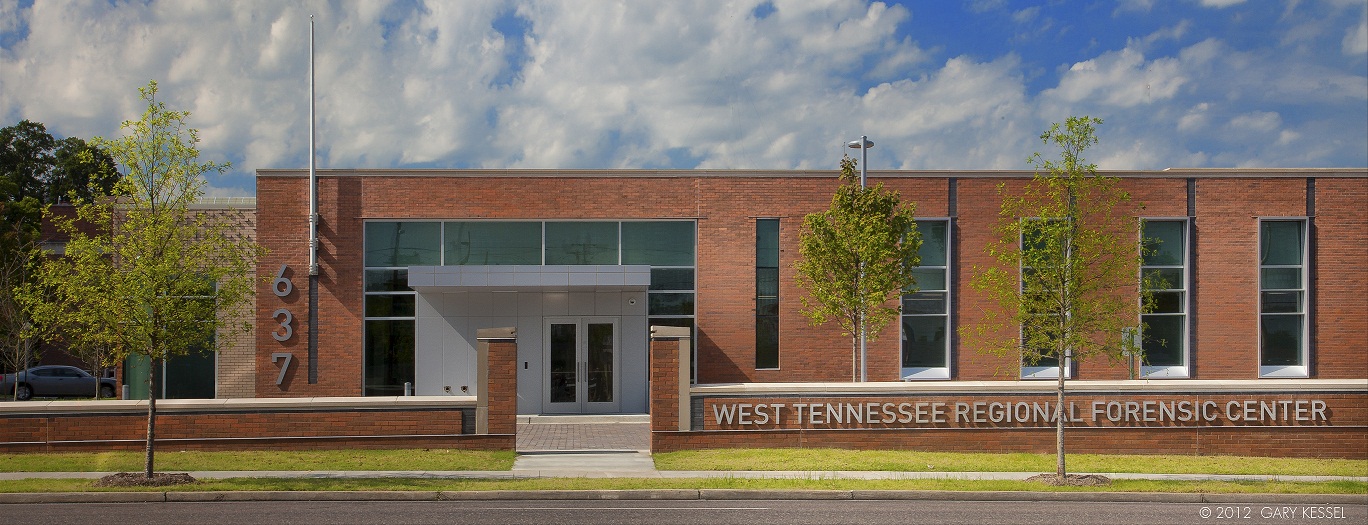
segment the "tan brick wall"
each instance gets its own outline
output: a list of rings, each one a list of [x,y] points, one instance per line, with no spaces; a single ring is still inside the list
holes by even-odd
[[[255,328],[254,315],[257,299],[254,295],[243,307],[235,311],[220,313],[232,324],[247,321],[247,331],[242,331],[233,326],[220,331],[217,336],[218,348],[216,367],[216,398],[255,398]],[[228,223],[230,237],[256,243],[256,210],[252,208],[225,208],[198,211],[217,221]],[[254,267],[248,274],[248,278],[255,280],[257,274]]]

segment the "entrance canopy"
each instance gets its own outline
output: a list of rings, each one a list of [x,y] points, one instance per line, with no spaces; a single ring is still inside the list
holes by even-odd
[[[651,274],[649,265],[470,265],[447,266],[409,266],[408,271],[408,286],[420,292],[496,291],[646,291],[651,283]]]

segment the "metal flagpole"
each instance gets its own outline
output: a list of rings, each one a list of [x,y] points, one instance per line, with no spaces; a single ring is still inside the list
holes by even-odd
[[[860,295],[860,331],[859,335],[860,355],[860,382],[867,382],[867,338],[864,307],[863,303],[864,299],[863,266],[862,261],[859,279],[860,283],[859,291]],[[860,169],[860,184],[862,190],[866,188],[867,174],[867,154],[870,144],[866,136],[862,135],[860,144],[861,156]]]
[[[309,303],[308,330],[308,384],[317,384],[318,328],[317,310],[318,306],[318,280],[319,270],[317,258],[318,239],[317,234],[318,211],[317,206],[317,183],[315,142],[314,24],[313,15],[310,15],[309,50],[309,185]]]

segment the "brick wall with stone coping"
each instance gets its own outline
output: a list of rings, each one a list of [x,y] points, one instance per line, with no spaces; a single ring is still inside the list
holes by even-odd
[[[361,448],[434,448],[496,450],[514,450],[514,433],[476,434],[474,421],[475,397],[422,396],[418,397],[314,398],[259,400],[158,400],[157,441],[159,450],[287,450]],[[25,452],[139,450],[145,445],[146,401],[50,401],[0,404],[0,452]]]
[[[890,449],[977,452],[1053,452],[1055,440],[1054,382],[1017,382],[698,385],[691,390],[692,420],[689,430],[655,429],[652,441],[653,451],[744,447]],[[1226,455],[1368,459],[1368,380],[1265,380],[1261,381],[1075,381],[1068,386],[1065,404],[1066,448],[1072,452],[1097,453]]]

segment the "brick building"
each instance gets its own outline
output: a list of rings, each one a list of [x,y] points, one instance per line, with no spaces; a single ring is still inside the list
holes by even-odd
[[[803,216],[826,209],[839,182],[834,171],[468,170],[322,170],[318,178],[318,273],[309,276],[309,178],[305,170],[259,170],[255,214],[234,210],[269,253],[259,262],[254,337],[214,357],[215,394],[228,404],[185,403],[185,447],[414,446],[512,448],[513,414],[650,413],[653,450],[747,446],[1053,451],[1055,417],[1066,416],[1072,451],[1368,458],[1368,169],[1200,169],[1111,172],[1140,204],[1145,236],[1164,241],[1143,267],[1170,276],[1158,310],[1145,315],[1147,361],[1135,365],[1098,359],[1068,365],[1070,400],[1055,406],[1055,369],[976,352],[961,341],[956,329],[978,323],[991,303],[968,285],[975,268],[993,263],[984,251],[1000,215],[999,185],[1020,186],[1033,175],[1022,171],[878,171],[869,176],[914,204],[923,240],[918,292],[904,296],[902,316],[868,345],[868,383],[851,382],[851,343],[832,326],[812,327],[801,314],[794,269]],[[51,438],[12,440],[14,447],[102,446],[113,438],[73,441],[54,425]],[[305,419],[335,430],[305,436]],[[243,413],[264,419],[256,427],[235,425]]]
[[[418,396],[469,392],[474,329],[491,326],[517,326],[519,342],[519,412],[647,411],[647,325],[693,326],[695,383],[841,382],[850,378],[849,342],[831,327],[811,328],[801,314],[793,268],[803,215],[826,208],[837,183],[835,173],[822,171],[324,170],[319,177],[320,230],[317,344],[309,363],[307,316],[307,172],[300,170],[261,170],[258,174],[258,240],[270,250],[259,271],[290,277],[296,293],[279,297],[263,281],[257,308],[257,396],[399,395],[407,382]],[[1185,276],[1187,282],[1173,289],[1174,308],[1145,320],[1166,336],[1139,375],[1152,380],[1368,379],[1365,300],[1368,295],[1368,170],[1358,169],[1112,171],[1144,207],[1147,234],[1175,241],[1153,265]],[[975,321],[986,303],[966,285],[972,267],[990,263],[983,251],[999,211],[998,183],[1024,183],[1030,172],[878,172],[870,176],[914,204],[924,237],[923,267],[940,276],[923,280],[921,301],[868,348],[870,381],[993,381],[1053,377],[1050,370],[1021,369],[1022,378],[1002,375],[1018,364],[960,348],[955,328]],[[1076,380],[1127,380],[1128,366],[1096,360],[1070,370]],[[271,354],[284,352],[300,363],[277,384]],[[572,391],[569,383],[612,386],[600,392]],[[287,318],[291,337],[278,342]]]

